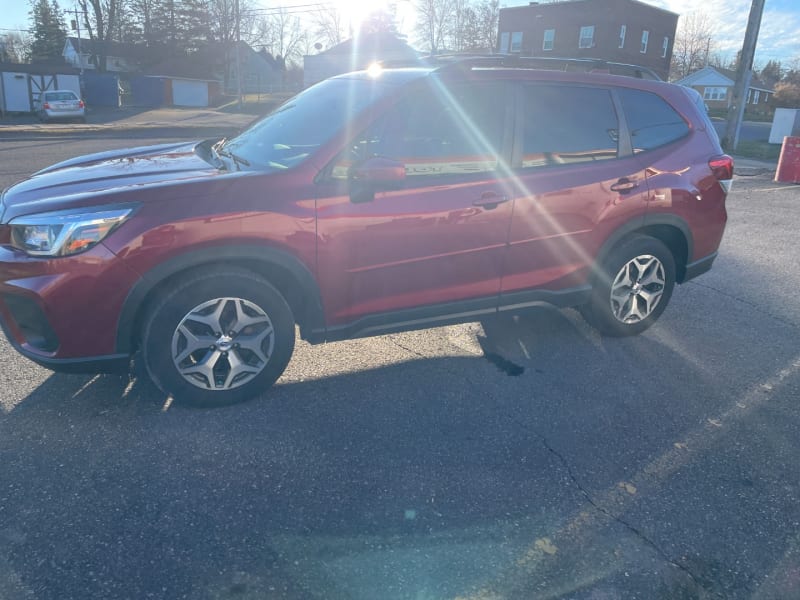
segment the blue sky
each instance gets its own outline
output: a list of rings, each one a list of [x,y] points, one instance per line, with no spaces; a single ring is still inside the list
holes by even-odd
[[[762,66],[767,60],[774,59],[780,60],[786,64],[792,59],[800,59],[800,0],[766,0],[765,8],[756,55],[756,64]],[[750,7],[752,0],[723,0],[714,3],[708,14],[714,28],[714,38],[717,44],[717,50],[726,57],[732,57],[741,48]],[[28,28],[28,2],[24,0],[5,0],[0,20],[0,33],[4,29],[20,27]],[[648,3],[665,8],[679,14],[684,14],[698,10],[698,0],[647,0]],[[286,0],[282,2],[262,0],[262,4],[271,6],[301,4],[306,2],[299,0]],[[527,4],[527,0],[501,0],[501,6],[515,6]],[[404,29],[409,30],[411,23],[405,21]],[[71,7],[70,2],[62,2],[63,7]]]

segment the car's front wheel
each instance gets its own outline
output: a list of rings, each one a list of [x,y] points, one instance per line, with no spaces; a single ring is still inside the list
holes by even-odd
[[[290,308],[281,294],[266,280],[252,272],[242,269],[211,268],[205,272],[197,271],[180,281],[156,300],[145,318],[141,346],[144,364],[150,376],[159,387],[177,401],[203,407],[220,406],[248,400],[272,385],[286,368],[293,351],[295,340],[294,319]]]
[[[674,288],[676,276],[675,260],[670,250],[660,240],[644,235],[635,235],[625,240],[612,250],[600,265],[593,279],[593,293],[591,301],[580,309],[584,318],[603,334],[615,336],[635,335],[649,328],[665,310]]]

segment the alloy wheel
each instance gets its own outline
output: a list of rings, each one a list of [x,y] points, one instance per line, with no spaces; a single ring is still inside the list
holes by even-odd
[[[612,312],[617,320],[626,324],[637,323],[642,321],[652,314],[659,302],[665,289],[666,279],[664,267],[659,259],[651,255],[640,255],[627,262],[619,271],[611,287],[610,299]]]
[[[202,389],[221,391],[233,389],[245,384],[261,373],[268,363],[275,347],[274,327],[267,313],[254,303],[244,299],[225,297],[207,301],[195,307],[182,318],[172,336],[171,355],[175,368],[186,381]]]

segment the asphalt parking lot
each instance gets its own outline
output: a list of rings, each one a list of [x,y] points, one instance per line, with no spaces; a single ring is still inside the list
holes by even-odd
[[[229,599],[494,599],[517,598],[623,599],[730,598],[780,599],[800,597],[800,319],[797,225],[800,221],[800,186],[773,183],[768,175],[737,177],[728,203],[729,223],[718,261],[710,273],[677,289],[660,322],[639,338],[602,339],[572,310],[541,310],[517,317],[313,347],[301,342],[284,376],[260,401],[208,412],[172,406],[149,382],[137,377],[57,375],[31,364],[0,341],[5,368],[0,371],[0,599],[170,598]],[[43,166],[77,154],[131,144],[130,138],[37,138],[0,140],[0,186],[4,187]]]

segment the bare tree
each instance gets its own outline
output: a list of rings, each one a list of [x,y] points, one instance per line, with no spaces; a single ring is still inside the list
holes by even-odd
[[[497,46],[497,40],[499,21],[499,0],[482,0],[477,6],[476,10],[477,14],[477,22],[479,41],[479,46],[485,48],[494,50]]]
[[[323,45],[329,47],[334,46],[344,41],[348,33],[348,28],[343,15],[335,6],[329,6],[331,7],[321,8],[314,14],[313,19],[316,37]]]
[[[291,62],[298,62],[302,60],[302,51],[306,37],[306,33],[299,18],[291,14],[284,8],[280,8],[257,20],[253,37],[253,42],[264,47],[271,54],[276,58],[281,57],[287,64]]]
[[[416,8],[418,17],[417,30],[420,42],[425,45],[431,54],[435,54],[444,49],[447,38],[450,33],[455,11],[454,0],[419,0],[416,4]]]
[[[5,62],[22,63],[30,54],[30,50],[32,41],[30,36],[25,35],[21,32],[11,32],[0,35],[0,61]]]
[[[695,11],[681,16],[674,44],[670,73],[671,79],[680,79],[709,64],[715,45],[712,34],[713,30],[708,16],[705,12]]]
[[[117,21],[121,0],[78,0],[78,5],[83,13],[84,21],[84,28],[87,32],[90,39],[95,42],[97,52],[94,57],[98,71],[106,72],[106,61],[108,53],[107,43],[111,41],[112,33],[117,29]]]

